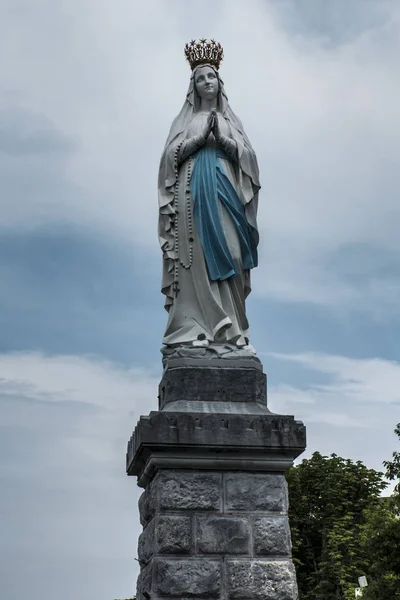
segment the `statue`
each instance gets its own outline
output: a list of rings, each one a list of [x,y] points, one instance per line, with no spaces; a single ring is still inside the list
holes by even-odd
[[[249,328],[244,301],[250,292],[250,272],[258,263],[257,247],[259,239],[256,219],[258,198],[260,186],[257,159],[240,120],[231,109],[219,71],[223,50],[220,44],[202,39],[198,44],[194,40],[184,48],[192,70],[189,87],[183,107],[172,124],[160,162],[158,187],[159,193],[159,236],[163,257],[162,291],[166,297],[165,306],[168,312],[168,321],[163,341],[164,358],[182,348],[188,355],[201,349],[216,350],[218,355],[237,353],[242,356],[255,353],[249,343]]]
[[[291,556],[287,487],[284,473],[305,448],[305,426],[292,416],[271,413],[267,404],[267,381],[261,362],[250,345],[245,303],[250,290],[250,272],[257,264],[258,231],[256,218],[259,183],[256,156],[239,120],[230,107],[219,72],[223,50],[214,40],[187,44],[185,49],[192,71],[189,88],[183,108],[172,124],[161,160],[159,175],[159,236],[164,259],[162,290],[166,297],[168,321],[163,341],[163,372],[158,391],[158,409],[140,418],[129,442],[126,455],[127,472],[144,490],[139,506],[143,528],[138,545],[140,572],[137,584],[137,600],[168,598],[267,598],[271,600],[298,600],[295,570]]]

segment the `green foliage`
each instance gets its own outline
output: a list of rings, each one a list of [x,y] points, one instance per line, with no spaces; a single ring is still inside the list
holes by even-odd
[[[366,513],[366,523],[363,529],[363,545],[364,551],[369,558],[368,577],[369,584],[363,595],[363,600],[400,600],[400,452],[395,451],[392,456],[392,460],[383,462],[386,469],[386,477],[393,481],[398,480],[392,497],[383,499],[379,507]],[[394,431],[400,440],[400,422]]]
[[[366,512],[366,522],[362,532],[362,544],[365,554],[369,557],[368,574],[368,586],[363,595],[363,600],[400,600],[400,520],[396,514],[393,499],[388,498],[383,500],[380,506]]]
[[[359,461],[353,462],[334,455],[327,457],[315,452],[311,459],[303,460],[301,464],[289,470],[287,474],[290,502],[289,516],[291,525],[293,546],[293,556],[296,567],[301,600],[353,600],[359,575],[366,574],[370,563],[367,553],[362,543],[362,530],[365,525],[367,511],[379,506],[381,492],[386,486],[382,473],[369,469]]]
[[[394,493],[394,497],[397,508],[400,513],[400,452],[396,451],[392,455],[392,461],[384,461],[384,465],[386,469],[386,476],[388,479],[393,481],[397,479],[398,481],[395,487]],[[400,424],[399,422],[394,430],[400,441]]]

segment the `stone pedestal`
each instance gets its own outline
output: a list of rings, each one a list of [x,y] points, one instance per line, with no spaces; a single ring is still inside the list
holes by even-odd
[[[140,514],[143,531],[140,537],[138,555],[141,568],[137,589],[137,600],[210,600],[295,600],[297,596],[296,578],[291,558],[291,542],[287,515],[288,507],[287,487],[284,472],[305,448],[305,427],[291,416],[273,415],[266,406],[266,379],[260,362],[254,359],[230,365],[223,360],[207,361],[206,365],[189,363],[169,364],[160,383],[159,410],[141,418],[128,445],[127,460],[127,474],[137,476],[139,486],[146,488],[140,500]]]

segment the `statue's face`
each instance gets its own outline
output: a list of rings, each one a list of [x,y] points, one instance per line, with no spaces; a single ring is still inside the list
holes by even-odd
[[[195,83],[196,89],[200,97],[209,100],[213,100],[217,96],[219,89],[219,82],[215,72],[212,68],[207,66],[197,68],[195,75]]]

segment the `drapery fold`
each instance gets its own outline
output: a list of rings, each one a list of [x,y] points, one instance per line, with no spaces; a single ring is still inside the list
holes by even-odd
[[[225,208],[234,225],[237,232],[241,250],[243,269],[250,269],[256,266],[258,261],[257,250],[257,238],[246,218],[244,207],[234,188],[226,175],[219,158],[230,159],[222,149],[215,147],[204,147],[196,153],[191,181],[191,190],[193,201],[193,213],[195,225],[201,242],[209,275],[211,281],[221,281],[240,274],[231,255],[225,236],[221,217],[220,202]]]

